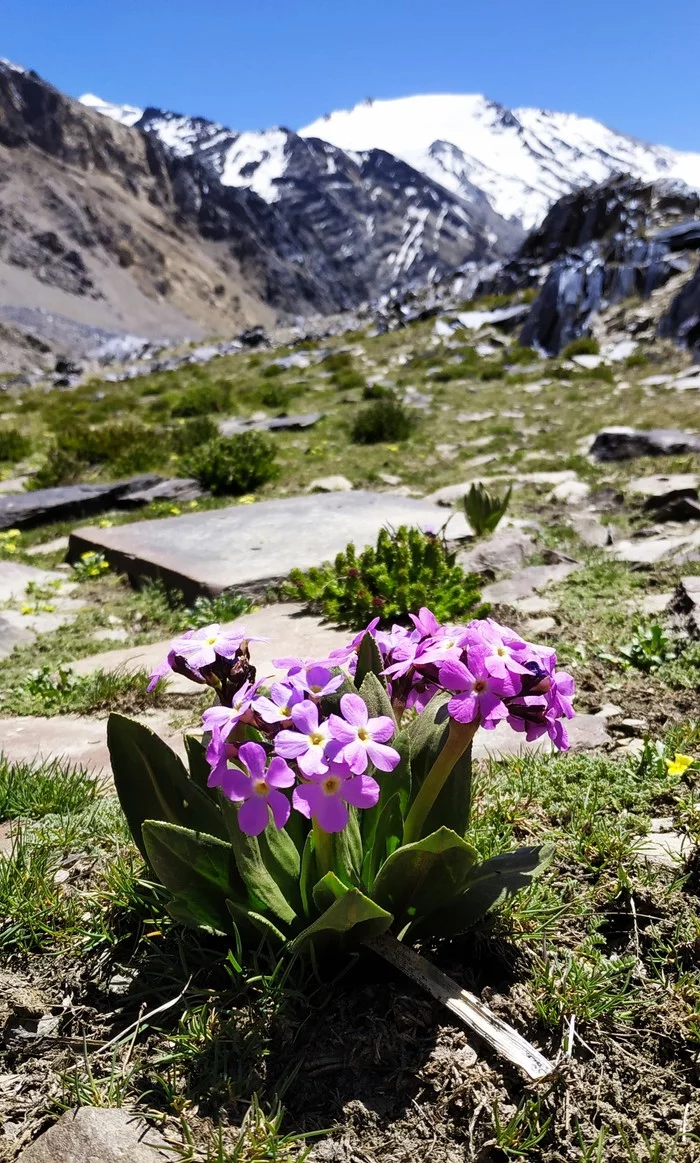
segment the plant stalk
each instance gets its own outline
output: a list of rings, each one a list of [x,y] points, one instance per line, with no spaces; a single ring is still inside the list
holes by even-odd
[[[316,861],[317,871],[319,879],[323,877],[326,873],[333,870],[333,838],[331,834],[324,831],[314,818],[312,826],[314,839],[314,850]]]
[[[420,788],[410,808],[404,824],[403,844],[411,843],[420,839],[422,829],[429,811],[455,765],[469,746],[479,725],[478,718],[466,725],[451,719],[448,738]]]

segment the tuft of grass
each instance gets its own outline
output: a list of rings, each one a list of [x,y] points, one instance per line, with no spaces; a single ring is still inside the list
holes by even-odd
[[[561,358],[571,358],[572,356],[584,354],[600,354],[600,345],[597,339],[591,336],[581,336],[568,344],[561,353]]]
[[[201,484],[215,495],[242,495],[253,491],[275,477],[278,473],[275,444],[271,437],[262,432],[248,431],[225,437],[220,437],[197,448],[186,463],[186,468]]]
[[[22,460],[29,455],[32,449],[32,441],[28,436],[17,428],[0,426],[0,461],[15,462]]]
[[[363,444],[372,444],[384,442],[403,441],[409,438],[416,425],[416,417],[398,401],[391,399],[380,399],[360,410],[357,414],[352,425],[351,436],[354,443]]]
[[[89,675],[79,676],[68,666],[51,667],[45,666],[28,674],[16,685],[9,690],[2,700],[2,709],[10,714],[49,716],[72,714],[88,714],[111,711],[133,712],[162,703],[162,695],[158,690],[148,693],[149,674],[144,670],[106,672],[99,669]]]
[[[21,817],[25,820],[36,820],[50,814],[63,814],[78,811],[86,807],[94,801],[98,792],[98,785],[93,776],[83,767],[70,764],[58,759],[13,762],[0,752],[0,821]]]

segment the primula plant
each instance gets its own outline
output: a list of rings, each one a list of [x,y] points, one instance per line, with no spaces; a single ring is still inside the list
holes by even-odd
[[[244,628],[223,629],[216,625],[188,631],[173,642],[168,657],[150,678],[152,688],[171,670],[214,688],[218,702],[203,714],[204,739],[188,738],[189,773],[176,755],[146,727],[113,714],[109,722],[109,743],[117,790],[136,844],[171,895],[170,912],[179,921],[258,943],[261,933],[280,945],[320,944],[332,938],[359,942],[389,931],[401,940],[461,933],[542,869],[549,854],[541,848],[525,848],[480,862],[468,835],[471,798],[471,743],[478,728],[488,732],[504,722],[529,741],[548,734],[557,748],[568,747],[565,720],[572,716],[573,679],[557,669],[554,651],[528,643],[490,618],[448,628],[423,607],[408,627],[379,628],[378,620],[325,660],[278,658],[275,679],[257,677]]]

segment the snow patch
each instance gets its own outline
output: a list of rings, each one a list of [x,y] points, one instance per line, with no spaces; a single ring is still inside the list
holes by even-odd
[[[239,135],[226,153],[220,178],[223,185],[250,188],[268,203],[272,203],[278,200],[280,191],[277,183],[286,171],[286,147],[288,135],[282,130],[272,130],[264,133],[246,132]]]
[[[96,95],[88,93],[82,95],[79,99],[80,103],[109,118],[129,127],[133,127],[141,118],[143,114],[143,110],[131,105],[124,104],[120,105],[107,102]]]

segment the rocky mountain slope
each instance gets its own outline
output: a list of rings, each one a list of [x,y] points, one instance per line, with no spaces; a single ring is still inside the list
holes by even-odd
[[[299,131],[303,137],[319,137],[345,150],[384,149],[468,201],[475,189],[485,196],[495,212],[507,219],[515,219],[528,230],[539,223],[555,200],[578,187],[601,183],[614,174],[626,173],[646,182],[664,178],[677,178],[691,186],[700,187],[700,153],[686,153],[661,146],[648,145],[612,130],[592,119],[533,108],[507,109],[481,95],[428,94],[392,100],[366,101],[351,109],[333,112]]]

